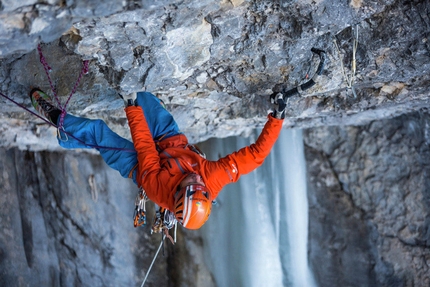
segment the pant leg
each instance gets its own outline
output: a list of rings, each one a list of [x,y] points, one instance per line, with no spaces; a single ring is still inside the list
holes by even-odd
[[[152,94],[148,92],[138,92],[136,102],[138,106],[142,107],[147,122],[154,141],[158,140],[161,137],[165,138],[180,134],[179,128],[172,115],[161,105],[161,101],[156,97]]]
[[[108,127],[104,121],[100,120],[94,120],[77,117],[67,114],[64,119],[63,127],[70,136],[62,132],[58,141],[61,146],[67,149],[78,148],[93,148],[97,149],[104,160],[110,167],[120,172],[123,177],[128,178],[129,173],[137,163],[137,153],[136,153],[132,142],[119,136]],[[136,182],[136,176],[134,171],[133,176],[133,181]]]

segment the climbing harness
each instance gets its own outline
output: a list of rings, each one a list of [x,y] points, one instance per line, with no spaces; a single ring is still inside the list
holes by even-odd
[[[304,91],[309,89],[310,88],[315,85],[318,78],[322,73],[324,66],[326,55],[325,51],[315,48],[311,48],[311,51],[319,56],[320,61],[316,71],[312,78],[306,82],[298,86],[288,90],[283,89],[281,92],[278,92],[274,93],[270,96],[272,104],[274,104],[276,99],[283,98],[283,100],[287,100],[291,97],[297,95],[301,95]]]
[[[358,25],[356,25],[356,29],[352,28],[355,33],[353,40],[352,62],[351,63],[351,75],[347,76],[343,62],[341,57],[341,53],[337,42],[335,37],[333,40],[335,46],[339,55],[339,59],[341,66],[342,71],[347,87],[347,89],[351,89],[353,94],[356,99],[357,95],[355,91],[354,86],[356,70],[356,53],[358,45]]]

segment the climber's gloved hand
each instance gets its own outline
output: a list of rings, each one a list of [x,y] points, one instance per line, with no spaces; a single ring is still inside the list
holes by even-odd
[[[124,101],[125,107],[132,106],[137,106],[136,100],[137,96],[137,93],[135,92],[132,93],[124,95],[120,94],[119,95]]]
[[[275,93],[270,96],[271,100],[271,103],[275,105],[274,110],[272,113],[273,117],[277,118],[278,119],[284,119],[285,117],[285,113],[286,103],[284,97],[282,93]]]

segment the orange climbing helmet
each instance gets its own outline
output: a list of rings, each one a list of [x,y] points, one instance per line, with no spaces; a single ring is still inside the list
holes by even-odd
[[[188,229],[199,229],[207,220],[211,212],[212,203],[211,196],[209,191],[204,185],[198,184],[190,184],[177,191],[175,195],[175,211],[174,209],[175,216],[178,222]]]

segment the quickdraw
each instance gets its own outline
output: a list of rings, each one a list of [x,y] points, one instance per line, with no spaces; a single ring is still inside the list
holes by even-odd
[[[134,222],[134,226],[135,228],[139,226],[146,225],[146,203],[149,199],[147,198],[146,194],[143,189],[144,188],[140,188],[137,196],[135,201]]]
[[[175,217],[173,213],[166,209],[155,205],[156,210],[151,230],[151,234],[156,233],[162,233],[174,244],[176,241],[176,226],[177,222]],[[149,201],[145,191],[141,188],[140,188],[135,201],[135,207],[133,219],[134,219],[134,227],[145,226],[147,222],[146,213],[146,202]],[[174,240],[170,235],[169,230],[175,227],[175,236]]]

